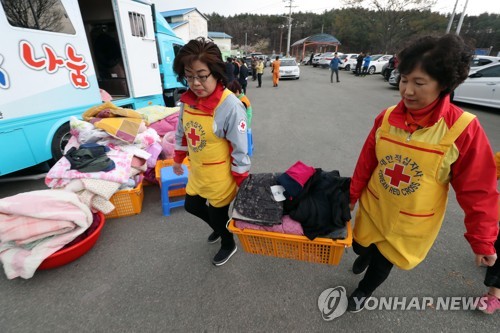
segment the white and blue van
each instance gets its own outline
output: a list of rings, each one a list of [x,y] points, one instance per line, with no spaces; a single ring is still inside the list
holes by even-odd
[[[102,103],[100,88],[112,95],[114,105],[136,109],[149,105],[163,105],[174,106],[180,94],[186,87],[177,81],[172,68],[174,56],[185,43],[173,31],[165,20],[156,10],[150,1],[139,0],[0,0],[0,112],[0,176],[38,164],[51,159],[57,161],[62,155],[62,151],[70,135],[68,121],[71,116],[81,117],[82,113],[92,106]]]

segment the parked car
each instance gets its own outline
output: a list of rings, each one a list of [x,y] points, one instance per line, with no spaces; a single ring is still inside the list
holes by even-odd
[[[302,64],[305,65],[312,65],[312,59],[310,53],[308,56],[303,59]],[[317,56],[319,56],[322,54],[320,53],[314,53],[313,56],[313,58]]]
[[[452,101],[456,101],[485,106],[500,109],[500,63],[495,62],[483,66],[471,68],[468,78],[460,85],[455,90],[451,95]]]
[[[280,64],[280,68],[279,70],[280,74],[280,78],[290,78],[299,79],[300,75],[300,70],[299,65],[296,61],[295,58],[282,58]]]
[[[319,66],[319,62],[324,53],[320,53],[322,54],[315,55],[313,58],[312,62],[312,66],[315,67]]]
[[[355,68],[356,64],[356,61],[359,54],[355,53],[347,53],[349,54],[344,54],[341,59],[342,59],[341,65],[340,63],[339,65],[339,69],[344,69],[347,71],[351,70],[351,68]]]
[[[381,73],[382,71],[383,66],[388,63],[388,62],[392,56],[393,55],[374,55],[376,56],[372,56],[372,61],[371,59],[368,71],[369,74]]]
[[[489,64],[493,62],[500,62],[500,57],[488,56],[479,55],[475,55],[471,61],[471,62],[470,66],[473,67],[483,66]]]
[[[323,68],[325,68],[329,67],[331,61],[334,57],[334,53],[336,52],[327,52],[322,54],[317,64]],[[339,57],[343,55],[343,53],[337,52],[337,54]]]
[[[398,69],[397,68],[393,70],[388,80],[389,84],[397,87],[399,84],[399,80],[400,74]]]

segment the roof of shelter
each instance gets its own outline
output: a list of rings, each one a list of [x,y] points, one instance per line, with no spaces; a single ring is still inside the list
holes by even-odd
[[[208,35],[208,37],[211,38],[230,39],[233,37],[223,32],[210,32],[209,30]]]
[[[333,36],[329,34],[323,33],[319,33],[321,34],[316,34],[297,41],[292,44],[291,46],[297,46],[303,44],[325,44],[323,45],[330,44],[341,44],[340,41]]]

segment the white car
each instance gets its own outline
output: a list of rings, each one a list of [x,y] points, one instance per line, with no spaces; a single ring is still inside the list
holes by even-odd
[[[296,58],[283,58],[281,59],[280,60],[280,66],[279,70],[280,74],[280,78],[288,78],[299,79],[300,75],[300,69],[298,64],[295,59]]]
[[[479,105],[500,109],[500,63],[496,62],[484,66],[471,68],[468,78],[459,86],[455,90],[452,94],[452,101],[462,102]]]
[[[312,66],[315,67],[319,66],[319,62],[321,59],[324,53],[316,55],[315,55],[312,60]]]
[[[334,58],[334,53],[336,52],[326,52],[321,55],[321,57],[318,62],[318,65],[322,67],[322,68],[326,68],[330,66],[330,63],[333,58]],[[340,57],[344,54],[343,53],[337,52],[337,56]]]
[[[342,58],[341,56],[342,61],[340,65],[339,63],[339,69],[343,69],[347,71],[351,70],[351,68],[355,68],[357,62],[357,58],[359,54],[355,53],[347,53],[349,54],[344,54]]]
[[[499,63],[500,61],[500,57],[489,56],[479,55],[475,55],[471,61],[471,62],[470,66],[473,67],[483,66],[489,64],[493,62]]]
[[[383,66],[388,63],[389,60],[391,59],[393,55],[373,55],[372,57],[371,55],[371,60],[369,65],[368,72],[370,74],[381,73],[382,71]]]

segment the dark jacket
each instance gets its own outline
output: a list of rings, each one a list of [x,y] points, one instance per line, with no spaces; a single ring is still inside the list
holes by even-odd
[[[340,177],[339,171],[326,172],[316,168],[316,172],[305,185],[303,190],[299,197],[293,200],[286,200],[284,206],[284,214],[289,214],[291,218],[301,223],[305,236],[312,240],[318,236],[328,234],[335,230],[342,229],[351,218],[349,206],[349,198],[350,178]]]
[[[247,84],[248,70],[247,66],[245,65],[241,65],[240,67],[239,76],[238,80],[240,84],[242,87]]]
[[[233,64],[229,62],[225,62],[225,73],[229,84],[231,82],[235,79],[234,72],[234,64]]]

